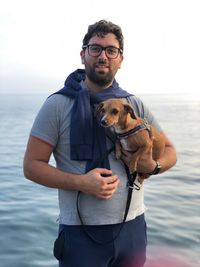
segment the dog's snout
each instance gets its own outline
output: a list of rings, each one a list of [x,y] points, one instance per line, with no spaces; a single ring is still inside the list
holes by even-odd
[[[106,120],[102,118],[101,121],[101,125],[104,127],[108,126],[107,125],[107,121]]]

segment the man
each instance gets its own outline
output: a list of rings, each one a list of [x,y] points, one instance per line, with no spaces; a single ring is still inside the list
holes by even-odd
[[[151,151],[141,158],[138,164],[138,172],[147,173],[156,173],[166,171],[176,163],[176,153],[173,145],[162,130],[149,110],[145,107],[140,99],[126,92],[119,87],[114,78],[123,61],[123,37],[120,27],[108,21],[102,20],[90,26],[83,40],[82,50],[80,54],[82,62],[85,67],[85,70],[77,70],[68,76],[63,89],[50,96],[45,102],[37,116],[31,131],[24,160],[24,173],[28,179],[45,186],[59,189],[59,205],[60,209],[59,224],[59,237],[56,241],[54,251],[61,267],[126,267],[130,266],[140,267],[144,265],[146,254],[146,225],[144,216],[143,189],[143,183],[138,190],[133,190],[131,202],[125,223],[122,223],[126,206],[128,193],[127,176],[124,163],[129,164],[129,152],[124,151],[122,161],[116,159],[112,149],[113,143],[112,138],[107,136],[104,129],[99,125],[95,113],[95,108],[97,103],[110,98],[123,98],[134,105],[135,112],[157,128],[165,138],[165,150],[163,155],[159,160],[159,164],[152,159]],[[56,167],[50,166],[49,161],[52,152],[55,158]]]

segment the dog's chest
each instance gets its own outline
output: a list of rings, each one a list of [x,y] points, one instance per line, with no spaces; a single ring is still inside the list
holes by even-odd
[[[123,149],[127,150],[131,150],[131,149],[127,141],[127,139],[120,139],[120,142]]]
[[[129,151],[136,151],[139,147],[143,146],[143,141],[142,143],[140,139],[139,142],[137,137],[136,139],[136,135],[138,134],[135,135],[130,137],[130,136],[127,138],[122,138],[120,139],[120,143],[123,149]]]

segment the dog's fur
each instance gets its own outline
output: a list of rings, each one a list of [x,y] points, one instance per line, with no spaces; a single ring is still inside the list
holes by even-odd
[[[152,147],[152,156],[154,160],[158,160],[164,151],[165,143],[163,136],[158,132],[156,128],[150,126],[150,131],[146,130],[142,130],[127,137],[116,141],[116,158],[118,159],[122,156],[121,147],[126,150],[132,152],[133,151],[129,168],[130,172],[131,173],[137,172],[137,163],[142,154],[148,152]],[[131,105],[124,101],[120,99],[110,99],[100,103],[97,107],[96,112],[100,119],[101,125],[104,127],[112,127],[117,135],[118,134],[125,133],[139,125],[145,122],[142,118],[136,116],[133,109]],[[145,174],[139,174],[142,179],[146,177]],[[141,178],[139,182],[142,182]]]

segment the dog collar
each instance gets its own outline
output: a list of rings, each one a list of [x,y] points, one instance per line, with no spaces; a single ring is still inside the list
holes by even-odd
[[[143,123],[138,125],[134,128],[124,133],[116,133],[117,138],[120,139],[128,138],[130,136],[135,134],[139,132],[139,131],[146,130],[149,132],[149,136],[151,133],[151,128],[147,121],[146,120],[145,118]]]

